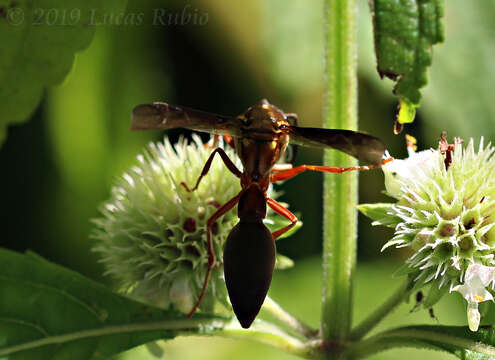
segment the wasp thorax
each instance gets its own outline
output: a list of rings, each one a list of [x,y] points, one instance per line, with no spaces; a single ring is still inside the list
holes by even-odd
[[[259,132],[260,137],[263,133],[270,134],[276,133],[285,127],[290,125],[286,118],[284,112],[275,106],[269,103],[266,99],[262,99],[261,101],[247,109],[239,118],[243,125],[245,131]]]

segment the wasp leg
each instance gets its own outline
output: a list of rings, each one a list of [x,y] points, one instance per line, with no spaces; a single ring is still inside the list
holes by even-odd
[[[289,230],[296,224],[298,220],[297,218],[294,214],[284,207],[281,204],[270,198],[267,198],[267,204],[278,214],[285,217],[286,218],[292,222],[288,225],[272,233],[272,238],[275,239],[277,238]]]
[[[187,315],[187,317],[191,317],[195,313],[199,306],[206,292],[211,275],[211,272],[215,265],[216,261],[211,235],[213,226],[218,218],[222,216],[234,207],[239,201],[239,199],[245,190],[241,190],[241,192],[222,206],[208,219],[207,224],[207,237],[208,259],[208,266],[203,285],[201,292],[198,299],[191,310]]]
[[[324,172],[337,173],[341,173],[350,171],[361,170],[368,170],[381,167],[383,165],[392,160],[392,157],[387,159],[383,160],[381,164],[376,164],[364,166],[358,166],[345,168],[332,166],[303,165],[298,166],[291,169],[281,170],[273,169],[274,173],[270,177],[271,182],[283,181],[294,177],[307,170]]]
[[[188,186],[183,181],[180,185],[182,186],[189,192],[195,191],[198,187],[202,178],[207,174],[211,166],[214,156],[218,153],[221,157],[223,161],[226,166],[235,176],[240,177],[242,173],[230,159],[222,148],[216,148],[211,154],[207,160],[201,173],[193,189],[189,189]]]

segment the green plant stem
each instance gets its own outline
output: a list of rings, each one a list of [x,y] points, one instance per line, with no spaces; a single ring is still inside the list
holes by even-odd
[[[428,349],[439,350],[427,344],[417,342],[413,340],[400,337],[395,337],[379,336],[355,343],[352,347],[348,347],[349,351],[345,353],[348,360],[355,359],[361,359],[386,350],[401,347],[413,347],[423,349]]]
[[[185,335],[215,335],[224,337],[248,339],[270,345],[305,358],[313,358],[319,350],[319,344],[316,342],[304,342],[289,335],[276,326],[258,319],[249,330],[245,330],[240,327],[237,322],[230,319],[219,318],[209,319],[183,319],[140,323],[124,324],[77,331],[55,336],[47,336],[41,339],[26,342],[15,345],[0,348],[0,357],[2,358],[23,351],[35,349],[46,345],[61,344],[78,340],[90,338],[128,333],[156,331],[157,330],[172,330],[180,332]]]
[[[348,359],[360,359],[385,350],[398,347],[412,347],[425,349],[446,350],[440,346],[449,345],[458,348],[469,350],[490,356],[495,358],[495,347],[473,340],[458,337],[440,333],[436,331],[421,330],[412,328],[401,328],[391,330],[381,333],[359,342],[357,342],[348,348],[346,355]],[[438,341],[439,347],[432,345],[432,341]]]
[[[318,334],[318,330],[312,328],[308,325],[296,318],[285,310],[277,303],[274,300],[267,296],[264,301],[263,308],[266,311],[290,329],[303,336],[307,338],[313,338]]]
[[[352,319],[352,290],[355,267],[357,232],[357,173],[350,172],[339,175],[327,173],[324,179],[323,280],[323,297],[321,327],[324,342],[330,344],[342,343],[349,333]],[[326,41],[325,54],[325,77],[326,81],[324,95],[324,126],[330,128],[357,129],[357,49],[356,0],[325,0],[324,16]],[[327,165],[347,167],[354,166],[357,162],[349,156],[335,151],[325,151],[323,164]]]
[[[407,279],[380,307],[376,309],[366,318],[358,325],[351,331],[350,338],[353,340],[358,340],[362,338],[399,305],[409,296],[409,290],[411,282]]]
[[[252,340],[276,347],[304,358],[313,359],[318,357],[321,352],[321,341],[316,340],[312,341],[304,342],[296,338],[289,335],[274,325],[261,320],[256,320],[252,327],[247,330],[241,328],[235,323],[226,326],[222,329],[215,332],[214,335],[225,337]]]

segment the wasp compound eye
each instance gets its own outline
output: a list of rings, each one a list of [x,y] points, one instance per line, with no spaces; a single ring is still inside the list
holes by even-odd
[[[235,314],[243,328],[249,328],[259,312],[268,291],[271,282],[275,261],[275,243],[269,230],[261,221],[257,222],[240,221],[232,230],[227,239],[224,251],[224,265],[225,279],[230,300]]]

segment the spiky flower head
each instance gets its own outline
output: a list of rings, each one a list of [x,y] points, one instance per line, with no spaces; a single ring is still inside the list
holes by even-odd
[[[230,173],[219,158],[214,160],[209,171],[195,192],[187,192],[180,182],[193,186],[212,150],[204,145],[198,136],[193,136],[194,143],[189,143],[183,138],[173,147],[166,138],[163,143],[150,143],[147,149],[137,157],[137,164],[118,179],[111,191],[111,198],[101,206],[102,217],[94,220],[96,227],[94,234],[96,244],[93,250],[99,254],[108,274],[116,279],[120,290],[132,296],[165,308],[171,305],[183,312],[189,312],[199,296],[207,269],[208,257],[206,238],[206,221],[219,207],[239,193],[240,187],[239,179]],[[200,306],[204,310],[211,310],[216,299],[224,304],[228,303],[222,268],[223,246],[230,230],[237,222],[237,210],[233,209],[219,219],[213,229],[214,249],[217,265],[213,270],[208,290]],[[225,152],[241,170],[242,165],[232,149],[226,147]],[[267,225],[280,226],[280,221],[268,218]],[[269,189],[270,198],[276,195]]]
[[[386,193],[397,200],[393,203],[365,204],[360,206],[360,210],[366,215],[374,220],[372,225],[384,225],[395,229],[394,236],[383,246],[382,251],[390,247],[409,248],[412,253],[398,273],[407,274],[414,283],[413,291],[430,284],[430,294],[427,306],[430,307],[449,291],[464,289],[459,287],[464,282],[479,291],[478,286],[472,282],[475,277],[467,278],[466,274],[470,266],[476,264],[491,267],[495,266],[495,180],[493,176],[495,168],[494,148],[490,145],[484,147],[482,138],[476,152],[472,138],[465,147],[459,139],[449,145],[442,137],[439,148],[416,152],[409,147],[409,158],[402,160],[393,160],[382,167],[385,177]]]

